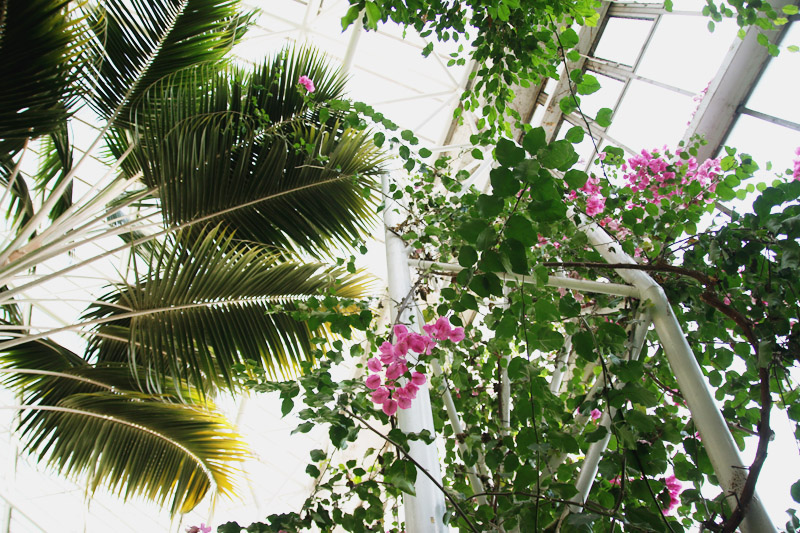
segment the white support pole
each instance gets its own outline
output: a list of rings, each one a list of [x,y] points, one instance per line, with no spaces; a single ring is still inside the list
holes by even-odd
[[[412,289],[405,243],[391,229],[403,221],[404,217],[397,211],[402,208],[392,201],[389,189],[389,176],[385,173],[382,179],[383,194],[386,199],[386,206],[383,213],[384,218],[387,265],[387,276],[392,320],[407,324],[410,328],[419,332],[419,323],[411,324],[409,319],[411,315],[410,308],[403,309],[398,321],[396,305],[404,300]],[[407,533],[444,533],[448,531],[442,520],[446,510],[445,506],[444,495],[424,473],[418,471],[415,486],[416,496],[403,495],[406,527]],[[409,409],[399,410],[397,414],[400,429],[406,432],[419,432],[427,429],[431,434],[435,434],[433,423],[429,389],[427,383],[420,387]],[[427,444],[420,440],[409,442],[410,455],[441,485],[442,477],[435,443]]]
[[[549,276],[545,286],[597,293],[639,298],[639,289],[630,285],[569,278],[561,276]],[[408,264],[419,269],[448,272],[459,272],[465,269],[457,264],[443,263],[414,259],[409,259]],[[504,282],[513,281],[520,283],[535,284],[536,280],[533,274],[523,276],[511,273],[496,273]]]
[[[676,380],[702,438],[716,475],[727,497],[731,508],[735,508],[747,476],[747,468],[741,458],[729,429],[716,404],[700,367],[663,290],[648,274],[640,270],[618,269],[616,274],[640,290],[642,301],[650,301],[653,322]],[[636,264],[602,228],[582,216],[583,224],[580,228],[587,236],[591,245],[610,263],[621,263]],[[759,497],[755,492],[740,527],[743,533],[768,533],[777,531]]]

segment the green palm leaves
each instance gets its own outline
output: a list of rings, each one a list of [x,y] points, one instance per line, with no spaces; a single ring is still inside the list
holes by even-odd
[[[88,476],[91,488],[103,483],[124,497],[145,496],[177,513],[193,508],[208,492],[232,493],[237,462],[247,455],[243,443],[210,402],[215,390],[237,386],[236,368],[255,363],[273,377],[293,375],[312,352],[312,340],[327,333],[291,318],[300,301],[321,291],[356,298],[368,289],[363,278],[328,267],[321,262],[362,237],[373,223],[375,177],[382,172],[383,157],[363,132],[348,129],[330,101],[341,98],[345,79],[313,50],[285,50],[255,68],[244,69],[221,60],[240,38],[252,18],[235,0],[110,0],[91,2],[0,0],[0,57],[29,62],[34,67],[0,76],[0,176],[10,190],[5,204],[15,238],[0,254],[0,306],[16,311],[14,296],[24,292],[12,275],[25,272],[37,257],[50,258],[106,231],[120,236],[133,250],[127,268],[85,312],[79,325],[87,340],[86,353],[78,356],[52,340],[49,332],[28,334],[20,312],[5,315],[6,325],[17,332],[0,340],[0,362],[7,386],[18,388],[24,400],[21,430],[27,449],[65,474]],[[96,187],[98,197],[72,199],[72,179],[82,171],[82,161],[74,161],[67,122],[78,101],[84,101],[105,124],[102,135],[112,157],[120,164],[116,181]],[[38,173],[29,178],[18,171],[26,143],[46,134]],[[300,75],[309,76],[317,86],[313,95],[297,87]],[[27,94],[15,94],[15,87],[31,89]]]
[[[236,473],[235,464],[247,457],[247,452],[233,428],[209,402],[180,403],[178,396],[144,394],[139,392],[129,368],[121,365],[92,365],[63,347],[48,341],[32,341],[7,351],[3,358],[7,370],[16,370],[4,382],[22,390],[25,408],[20,417],[28,451],[42,456],[48,464],[64,475],[87,475],[92,491],[101,484],[125,497],[142,495],[162,505],[168,504],[171,512],[186,512],[196,505],[211,488],[218,494],[231,494]]]

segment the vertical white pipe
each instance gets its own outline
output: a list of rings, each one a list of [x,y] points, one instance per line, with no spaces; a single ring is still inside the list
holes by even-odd
[[[362,19],[364,14],[362,11],[357,18],[352,27],[352,32],[343,60],[342,72],[347,73],[351,70],[359,40],[363,32],[363,23]]]
[[[382,181],[382,189],[386,204],[383,214],[384,218],[387,265],[387,278],[392,322],[397,320],[397,304],[403,301],[412,288],[407,257],[403,240],[390,230],[405,219],[398,211],[401,207],[390,199],[389,178],[388,174],[384,174]],[[446,510],[443,494],[426,475],[418,471],[415,486],[416,496],[403,495],[406,529],[407,533],[445,533],[447,529],[443,522],[443,517]],[[435,435],[428,384],[421,385],[409,409],[398,410],[397,416],[400,429],[406,432],[418,432],[426,430]],[[435,443],[427,444],[419,440],[409,442],[409,454],[435,479],[441,484],[442,477]],[[405,308],[398,319],[419,333],[419,323],[410,324],[410,309]]]
[[[646,272],[636,270],[618,269],[616,274],[639,289],[642,301],[650,301],[653,322],[676,380],[702,438],[716,475],[728,499],[731,508],[735,508],[747,476],[747,469],[740,456],[734,440],[716,404],[700,367],[663,290]],[[582,217],[583,224],[580,228],[587,236],[591,245],[610,263],[636,264],[603,229]],[[768,533],[777,531],[756,492],[740,526],[742,533]]]

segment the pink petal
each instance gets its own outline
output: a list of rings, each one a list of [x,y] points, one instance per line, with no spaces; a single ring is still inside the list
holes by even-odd
[[[377,389],[381,384],[381,377],[377,374],[372,374],[367,377],[365,382],[367,387],[371,389]]]
[[[380,359],[376,358],[372,358],[368,360],[367,365],[368,369],[373,372],[379,372],[383,369],[383,365]]]
[[[398,405],[397,401],[393,400],[389,400],[384,402],[382,408],[383,412],[389,416],[393,415],[397,412]]]
[[[389,390],[385,387],[380,387],[371,394],[372,401],[377,404],[384,404],[388,400],[389,396]]]
[[[423,373],[414,371],[411,376],[411,383],[412,383],[417,386],[420,386],[426,383],[426,377]]]

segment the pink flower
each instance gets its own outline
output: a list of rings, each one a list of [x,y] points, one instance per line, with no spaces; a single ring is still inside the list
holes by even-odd
[[[800,147],[796,148],[795,153],[798,157],[793,161],[793,168],[792,177],[796,180],[800,180]]]
[[[377,389],[381,384],[381,377],[377,374],[372,374],[368,376],[365,382],[366,386],[371,389]]]
[[[389,394],[390,394],[389,390],[385,387],[380,387],[371,393],[371,398],[374,403],[379,404],[384,404],[389,398]]]
[[[309,94],[315,92],[315,87],[313,82],[307,75],[303,75],[299,77],[298,83],[304,87]]]
[[[410,408],[411,404],[411,399],[404,394],[398,394],[396,396],[397,400],[397,404],[400,409],[406,409]],[[398,389],[398,393],[401,391]]]
[[[586,212],[588,216],[593,216],[600,213],[604,210],[605,206],[605,198],[601,196],[597,195],[593,195],[588,198],[586,204]]]
[[[671,475],[665,479],[665,484],[670,496],[670,503],[668,507],[662,510],[662,514],[666,515],[671,514],[680,503],[680,495],[683,490],[682,483],[673,475]]]
[[[602,415],[601,411],[595,408],[590,413],[590,417],[592,421],[595,421],[601,417]]]
[[[418,385],[412,382],[408,382],[404,388],[404,393],[408,398],[412,399],[412,400],[416,398],[417,393],[419,389]]]
[[[407,367],[405,363],[401,362],[397,362],[390,364],[386,371],[386,380],[394,380],[402,375],[407,372]]]
[[[398,406],[398,401],[390,399],[383,403],[382,410],[386,415],[391,416],[395,414],[397,410]]]
[[[730,294],[728,294],[724,297],[723,302],[726,305],[731,305]]]
[[[450,334],[450,340],[456,343],[462,341],[465,337],[464,329],[461,327],[453,328]]]
[[[379,372],[382,370],[383,366],[381,360],[377,358],[372,358],[368,360],[367,365],[368,369],[373,372]]]
[[[426,381],[426,377],[423,373],[417,372],[416,371],[412,373],[411,377],[411,381],[414,385],[419,386],[423,385]]]
[[[201,523],[200,527],[196,526],[190,526],[185,529],[186,533],[209,533],[211,532],[211,528],[210,526],[206,526],[205,523]]]

